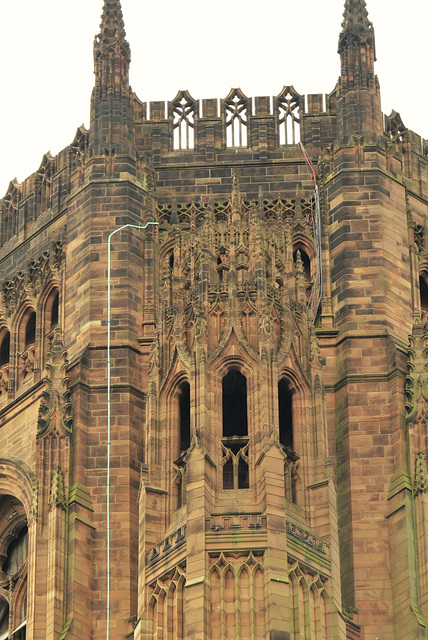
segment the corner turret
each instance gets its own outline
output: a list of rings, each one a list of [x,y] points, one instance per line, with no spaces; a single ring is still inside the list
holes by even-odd
[[[134,121],[133,116],[132,93],[129,83],[129,67],[131,58],[130,47],[126,37],[122,9],[120,0],[105,0],[101,17],[100,32],[94,39],[94,63],[95,85],[92,96],[91,109],[91,132],[90,137],[92,149],[95,155],[102,155],[106,153],[115,155],[132,154],[134,146]]]
[[[373,25],[369,19],[365,0],[346,0],[342,25],[342,31],[339,37],[338,52],[341,58],[341,73],[337,88],[338,118],[337,138],[339,142],[347,144],[353,135],[364,135],[370,141],[374,142],[383,130],[379,83],[375,74],[374,65],[376,59],[374,30]]]

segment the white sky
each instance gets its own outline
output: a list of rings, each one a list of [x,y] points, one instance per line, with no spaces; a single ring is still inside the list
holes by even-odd
[[[331,93],[340,71],[337,45],[345,0],[305,0],[298,2],[271,0],[258,1],[224,0],[190,2],[122,0],[127,38],[131,46],[131,85],[142,101],[172,100],[179,89],[188,89],[195,99],[225,97],[231,88],[240,86],[247,96],[277,95],[285,84],[293,84],[298,93]],[[94,36],[98,33],[103,0],[0,0],[2,31],[0,42],[0,58],[2,62],[2,88],[0,102],[0,129],[2,149],[0,156],[0,198],[5,195],[9,182],[16,176],[20,182],[39,167],[43,154],[49,150],[54,155],[72,141],[77,127],[83,123],[89,128],[89,108],[93,77],[92,45]],[[407,127],[428,138],[427,24],[428,0],[367,0],[369,14],[375,29],[378,60],[376,70],[380,81],[383,111],[388,114],[394,109],[400,113]]]

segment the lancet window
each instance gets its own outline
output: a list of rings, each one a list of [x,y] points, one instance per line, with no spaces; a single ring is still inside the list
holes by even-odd
[[[190,384],[186,381],[180,385],[179,390],[180,395],[179,398],[179,408],[180,430],[180,452],[186,451],[190,446]]]
[[[292,403],[292,393],[288,381],[283,377],[278,384],[279,425],[279,431],[280,443],[287,449],[294,450],[293,418]]]
[[[287,500],[296,503],[297,499],[296,482],[297,484],[297,470],[300,456],[295,451],[295,438],[293,416],[293,390],[289,382],[286,378],[281,378],[278,384],[279,433],[280,444],[283,446],[286,457],[284,464],[285,495]]]
[[[59,292],[57,288],[54,288],[50,293],[45,304],[44,321],[44,349],[45,351],[44,356],[46,362],[47,355],[54,337],[54,331],[59,323]]]
[[[249,463],[248,452],[249,448],[247,402],[247,381],[244,375],[237,369],[231,369],[223,379],[222,384],[223,431],[222,446],[223,456],[222,460],[223,474],[223,489],[244,489],[249,488]]]
[[[7,329],[3,329],[0,335],[0,396],[7,393],[9,386],[9,372],[10,350],[10,333]]]
[[[301,260],[303,264],[303,268],[305,277],[306,287],[306,297],[308,301],[311,295],[313,283],[311,261],[306,251],[299,246],[293,253],[293,259],[295,263],[297,259],[297,251],[299,251]]]
[[[284,145],[291,144],[297,144],[300,139],[301,110],[303,105],[303,97],[296,92],[292,86],[286,86],[276,98],[276,103],[280,144]]]
[[[195,123],[198,113],[198,103],[190,95],[187,91],[180,91],[172,102],[169,103],[169,109],[173,122],[173,149],[191,149],[195,147]]]
[[[34,370],[35,364],[36,323],[36,313],[33,309],[29,308],[24,315],[21,322],[19,334],[19,348],[18,355],[20,359],[20,379],[22,383]]]
[[[184,381],[179,386],[176,393],[176,397],[178,414],[178,453],[173,462],[175,473],[174,483],[175,507],[177,509],[181,508],[186,502],[186,454],[191,444],[190,411],[190,385],[188,381]]]
[[[422,272],[419,278],[419,285],[420,301],[422,321],[425,326],[428,321],[428,272]]]
[[[248,140],[247,131],[248,125],[249,105],[249,99],[244,95],[240,89],[233,89],[223,101],[223,111],[225,120],[226,132],[226,147],[236,147],[247,146]]]

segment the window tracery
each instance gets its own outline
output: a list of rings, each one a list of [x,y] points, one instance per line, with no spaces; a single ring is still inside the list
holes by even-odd
[[[195,146],[195,124],[198,114],[198,102],[193,99],[187,91],[179,91],[177,95],[173,101],[169,103],[169,108],[170,116],[173,121],[173,148],[178,150],[183,149],[193,149]]]
[[[25,640],[27,609],[26,605],[27,583],[28,533],[25,511],[21,502],[11,495],[1,495],[0,500],[0,630],[0,639],[6,640],[13,637],[14,640]]]
[[[232,89],[226,98],[222,101],[226,132],[226,147],[238,147],[247,146],[248,140],[247,130],[248,128],[248,116],[250,115],[249,100],[240,89]]]
[[[399,113],[398,113],[393,110],[390,115],[385,117],[385,130],[392,143],[404,142],[407,129],[404,124]]]
[[[227,638],[238,637],[242,640],[248,640],[265,637],[265,603],[264,568],[261,557],[256,556],[252,551],[247,554],[227,554],[221,553],[218,558],[211,566],[209,574],[210,598],[211,607],[210,616],[211,629],[220,632],[220,638]]]
[[[223,489],[249,489],[249,460],[248,453],[249,447],[247,405],[247,378],[237,369],[233,368],[222,379],[223,436],[221,443],[223,454],[221,464],[223,471]]]
[[[171,638],[171,640],[185,640],[184,634],[185,598],[185,585],[186,579],[184,567],[178,566],[167,574],[158,579],[150,585],[151,593],[149,601],[149,621],[151,628],[152,637],[165,640]]]
[[[281,145],[296,144],[300,139],[301,110],[303,109],[303,97],[295,91],[294,86],[284,86],[280,94],[275,98],[278,121],[279,141]]]
[[[299,562],[292,562],[289,568],[290,599],[291,609],[293,613],[293,630],[296,638],[314,638],[322,640],[326,640],[330,637],[329,620],[328,614],[329,606],[329,597],[326,586],[326,578],[317,573],[314,574],[307,571],[306,567],[302,566]]]

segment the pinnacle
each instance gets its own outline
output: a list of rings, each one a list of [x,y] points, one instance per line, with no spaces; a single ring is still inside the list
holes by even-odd
[[[339,39],[339,51],[340,51],[342,43],[346,35],[349,33],[359,36],[373,36],[373,26],[369,18],[366,4],[366,0],[345,0],[345,5],[342,26],[342,32]]]
[[[120,41],[125,47],[130,48],[126,40],[126,35],[121,4],[120,0],[104,0],[104,4],[101,19],[99,39],[105,44],[108,44],[116,39]]]

